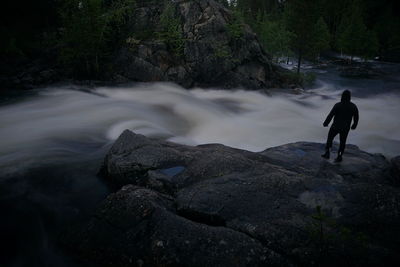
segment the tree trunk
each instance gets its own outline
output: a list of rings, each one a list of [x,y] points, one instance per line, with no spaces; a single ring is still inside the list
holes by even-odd
[[[297,74],[301,73],[300,72],[300,69],[302,57],[302,53],[303,52],[299,51],[298,59]]]
[[[90,75],[90,66],[89,61],[86,57],[85,63],[86,61],[86,69],[87,75]]]
[[[98,55],[96,52],[95,61],[95,68],[96,76],[99,72],[99,64]]]

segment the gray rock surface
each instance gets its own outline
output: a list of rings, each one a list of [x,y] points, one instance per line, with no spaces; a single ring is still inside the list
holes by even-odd
[[[282,86],[284,79],[281,73],[288,72],[271,63],[270,57],[265,53],[256,36],[246,24],[241,25],[241,34],[234,33],[230,30],[231,24],[236,23],[234,14],[222,5],[212,0],[177,0],[169,2],[174,6],[175,17],[181,21],[180,29],[184,43],[181,54],[174,53],[172,49],[162,40],[156,38],[156,32],[160,30],[160,17],[165,7],[158,2],[137,1],[137,6],[131,20],[130,28],[134,32],[143,34],[126,39],[128,44],[117,53],[115,64],[118,74],[136,81],[174,81],[186,87],[202,86],[200,87],[219,86],[226,88],[238,87],[251,88],[261,88]]]
[[[400,237],[400,189],[392,184],[391,165],[382,155],[364,152],[352,145],[348,146],[342,164],[320,158],[323,148],[323,144],[299,142],[276,147],[257,153],[232,148],[217,144],[202,145],[195,147],[176,144],[135,134],[126,130],[113,145],[106,157],[102,171],[105,180],[119,190],[106,199],[88,225],[76,232],[73,246],[84,259],[90,259],[104,265],[185,266],[203,266],[207,264],[214,266],[298,266],[389,266],[397,256]]]
[[[329,161],[318,159],[324,150],[325,145],[312,143],[299,142],[297,143],[284,145],[268,149],[262,152],[269,160],[276,164],[284,167],[290,170],[323,178],[328,178],[338,176],[345,179],[349,183],[367,182],[384,184],[389,182],[388,175],[389,163],[382,154],[372,154],[359,150],[357,146],[351,145],[347,145],[345,154],[346,160],[338,164],[334,163],[335,153],[338,149],[337,145],[334,147],[333,152]]]
[[[79,243],[75,245],[83,254],[101,265],[114,266],[135,266],[143,264],[147,266],[273,266],[288,265],[287,261],[278,254],[262,245],[258,240],[254,239],[243,233],[225,227],[211,226],[192,221],[176,214],[173,205],[173,198],[147,189],[128,185],[116,193],[109,196],[102,207],[98,210],[93,219],[88,226],[88,231],[83,231],[78,237]]]

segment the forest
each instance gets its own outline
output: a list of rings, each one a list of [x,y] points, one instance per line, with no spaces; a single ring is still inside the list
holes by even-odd
[[[45,58],[52,64],[62,69],[68,76],[80,79],[99,79],[106,72],[112,71],[110,61],[116,48],[126,45],[131,35],[143,38],[163,39],[177,53],[183,46],[184,38],[179,28],[180,24],[174,16],[168,16],[168,10],[162,15],[157,29],[137,29],[129,27],[131,11],[137,6],[152,2],[159,2],[164,5],[168,4],[166,0],[59,0],[13,1],[7,0],[2,9],[0,31],[2,40],[0,46],[1,68],[37,58]],[[324,51],[335,51],[350,56],[350,61],[356,56],[365,59],[379,58],[390,61],[398,60],[400,45],[400,18],[395,14],[399,7],[398,1],[392,0],[375,1],[371,0],[305,0],[301,1],[291,0],[217,0],[235,13],[236,20],[231,27],[232,32],[240,31],[243,23],[248,24],[257,34],[265,49],[276,61],[295,58],[298,65],[297,72],[303,59],[317,62]]]

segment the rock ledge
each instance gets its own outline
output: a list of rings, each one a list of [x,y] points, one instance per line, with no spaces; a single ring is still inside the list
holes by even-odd
[[[257,153],[231,148],[216,143],[194,147],[176,144],[135,134],[126,130],[113,145],[106,157],[102,170],[105,180],[119,190],[107,198],[87,225],[74,233],[67,244],[82,258],[108,266],[289,266],[389,266],[396,257],[400,243],[400,189],[392,184],[393,174],[398,166],[394,166],[381,155],[364,152],[353,145],[349,145],[342,163],[338,164],[321,159],[322,144],[301,142],[276,147]]]

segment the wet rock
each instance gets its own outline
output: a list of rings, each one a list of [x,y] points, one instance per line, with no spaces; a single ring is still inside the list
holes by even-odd
[[[135,186],[125,186],[107,199],[90,223],[82,229],[86,238],[79,238],[76,246],[82,255],[93,260],[106,247],[112,247],[113,251],[101,255],[116,255],[116,259],[128,258],[135,262],[141,260],[146,265],[171,265],[186,266],[208,264],[223,266],[242,266],[266,264],[284,266],[289,264],[311,266],[333,266],[339,264],[346,266],[372,266],[388,264],[396,257],[400,238],[400,189],[392,185],[389,171],[392,165],[381,155],[364,152],[353,145],[348,145],[343,162],[337,163],[319,157],[324,149],[324,144],[301,142],[280,146],[256,153],[214,144],[192,147],[144,137],[126,130],[118,139],[107,154],[102,171],[105,180],[109,181],[117,189],[126,184],[135,184]],[[115,229],[122,229],[122,233],[112,235],[114,239],[107,245],[108,235],[102,232],[114,233],[103,225],[116,225]],[[104,257],[101,262],[114,262],[114,258]],[[113,242],[124,245],[112,246]]]
[[[331,155],[331,160],[321,160],[319,155],[323,154],[325,145],[321,144],[305,142],[298,142],[268,149],[260,153],[274,163],[283,166],[287,169],[323,178],[328,178],[337,177],[334,179],[345,179],[345,183],[352,183],[363,182],[384,184],[389,182],[388,170],[389,168],[389,163],[382,154],[371,154],[360,150],[357,146],[347,144],[344,156],[344,161],[340,163],[335,163],[334,160],[338,147],[336,144],[333,148],[333,152]]]

